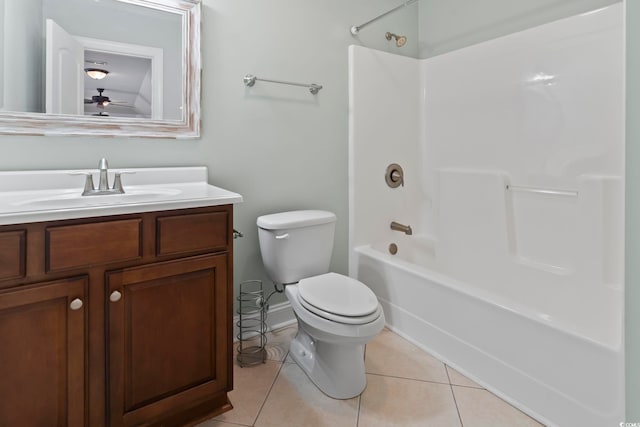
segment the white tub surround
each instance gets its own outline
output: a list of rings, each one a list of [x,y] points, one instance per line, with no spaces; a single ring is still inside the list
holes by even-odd
[[[0,171],[0,225],[18,223],[23,223],[146,212],[231,204],[242,202],[242,195],[208,184],[207,167],[169,167],[167,168],[135,168],[123,170],[113,169],[109,171],[108,182],[113,183],[115,172],[122,172],[124,194],[82,196],[86,173],[93,174],[93,182],[98,183],[99,178],[97,169],[74,170]]]
[[[623,302],[624,178],[624,44],[622,3],[607,7],[424,60],[417,60],[354,46],[350,51],[350,274],[372,287],[384,308],[388,326],[549,426],[588,426],[617,425],[624,417]],[[384,172],[390,163],[399,163],[404,170],[404,186],[392,189],[385,183]],[[412,227],[412,236],[389,229],[392,220]],[[397,248],[396,256],[388,252],[392,242]]]

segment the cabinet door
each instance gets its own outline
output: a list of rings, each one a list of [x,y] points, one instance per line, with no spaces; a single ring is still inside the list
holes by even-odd
[[[227,300],[230,292],[227,273],[228,255],[222,254],[195,257],[114,271],[107,274],[109,368],[110,426],[129,426],[160,419],[182,409],[201,403],[216,393],[225,391],[229,385],[229,350],[230,342]]]
[[[85,425],[85,372],[86,308],[87,278],[75,278],[42,284],[24,289],[0,293],[0,426],[33,426],[77,427]]]

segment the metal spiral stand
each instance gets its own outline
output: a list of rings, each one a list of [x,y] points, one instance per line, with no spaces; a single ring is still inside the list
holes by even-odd
[[[268,309],[267,301],[264,297],[264,293],[262,281],[258,280],[251,280],[240,283],[240,292],[237,298],[239,319],[236,324],[239,330],[237,337],[239,343],[237,353],[237,360],[241,367],[265,363],[266,359],[266,333],[267,329],[266,320],[266,313]]]

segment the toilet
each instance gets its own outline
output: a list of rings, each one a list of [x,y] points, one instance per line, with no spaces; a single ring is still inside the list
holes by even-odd
[[[289,354],[319,389],[332,398],[347,399],[360,395],[366,386],[364,345],[380,333],[385,323],[384,313],[374,293],[364,283],[340,274],[329,272],[329,267],[333,245],[336,216],[331,212],[316,210],[300,210],[260,216],[257,220],[260,248],[267,275],[277,284],[283,284],[286,296],[292,307],[298,321],[298,331],[290,346]]]

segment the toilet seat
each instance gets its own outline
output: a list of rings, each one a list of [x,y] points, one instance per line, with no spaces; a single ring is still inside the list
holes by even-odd
[[[382,310],[374,293],[363,283],[349,277],[334,273],[328,273],[301,280],[298,284],[298,300],[305,309],[319,316],[336,322],[348,324],[365,324],[373,321],[379,317]]]
[[[342,316],[327,312],[311,305],[303,299],[302,299],[298,293],[298,301],[305,309],[314,314],[321,317],[334,322],[352,325],[360,325],[369,323],[374,321],[382,314],[382,309],[379,305],[374,312],[366,316],[351,317],[349,316]]]

